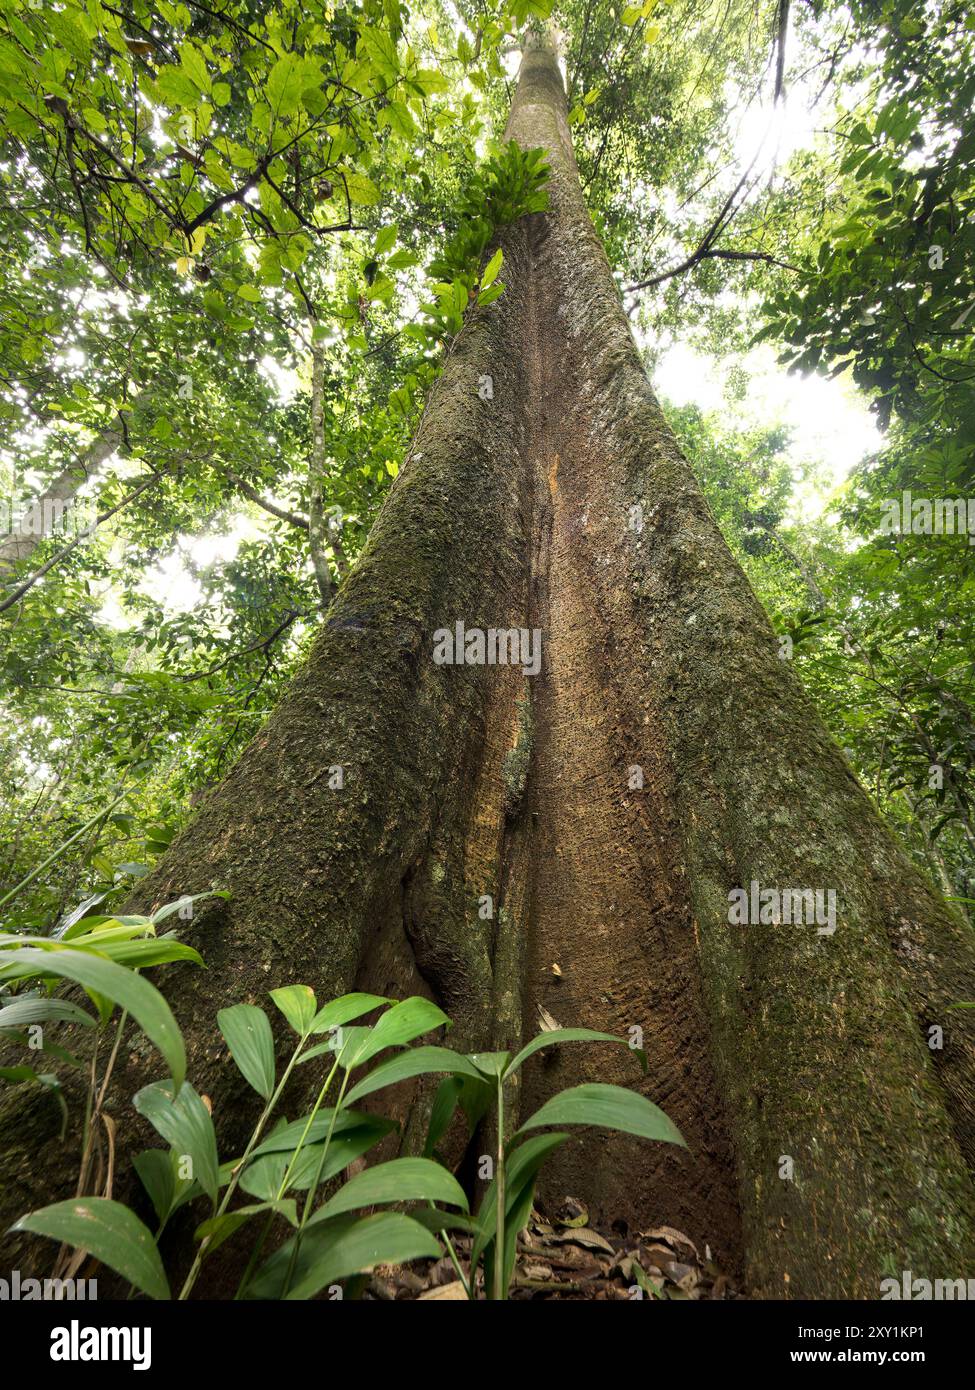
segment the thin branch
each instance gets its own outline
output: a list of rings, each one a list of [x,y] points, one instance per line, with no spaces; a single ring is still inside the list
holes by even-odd
[[[627,287],[624,292],[629,293],[652,287],[685,272],[703,260],[712,258],[733,261],[756,261],[775,265],[795,273],[800,273],[799,268],[778,259],[765,252],[753,252],[726,250],[706,247],[702,244],[696,251],[678,266],[649,279]]]
[[[302,610],[291,609],[268,636],[240,650],[233,652],[222,661],[203,671],[180,676],[179,679],[184,682],[194,681],[214,675],[239,658],[257,651],[267,652],[268,648],[299,618],[307,616]]]
[[[263,497],[256,489],[233,473],[227,470],[226,475],[245,496],[271,515],[297,528],[307,531],[309,527],[308,519],[296,513],[291,512]]]

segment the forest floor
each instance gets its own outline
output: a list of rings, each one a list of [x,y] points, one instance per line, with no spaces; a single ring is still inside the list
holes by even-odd
[[[589,1224],[587,1210],[571,1197],[561,1204],[550,1222],[534,1210],[528,1227],[519,1240],[519,1251],[510,1296],[513,1301],[537,1300],[608,1301],[643,1299],[680,1300],[734,1299],[742,1296],[731,1280],[716,1264],[707,1245],[701,1251],[686,1235],[667,1225],[635,1233],[624,1230],[599,1231]],[[449,1256],[436,1261],[418,1261],[409,1266],[382,1268],[373,1274],[363,1296],[370,1301],[466,1301],[466,1293]],[[466,1256],[470,1241],[459,1238],[453,1243],[466,1279],[469,1272]]]

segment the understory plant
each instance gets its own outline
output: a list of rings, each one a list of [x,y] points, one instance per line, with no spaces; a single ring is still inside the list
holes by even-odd
[[[505,1139],[505,1091],[527,1059],[541,1048],[575,1041],[627,1043],[623,1038],[586,1029],[558,1029],[542,1033],[518,1052],[463,1054],[439,1045],[410,1045],[451,1022],[433,1002],[417,996],[398,1002],[368,993],[349,993],[320,1007],[310,987],[294,984],[269,992],[296,1039],[279,1066],[270,1016],[254,1003],[239,1003],[218,1012],[217,1024],[237,1068],[264,1103],[241,1154],[221,1159],[211,1108],[186,1079],[182,1037],[165,1037],[141,998],[122,1003],[171,1064],[171,1076],[141,1088],[133,1103],[168,1146],[141,1152],[133,1162],[155,1212],[155,1230],[111,1195],[79,1195],[24,1215],[14,1228],[51,1238],[76,1251],[76,1269],[87,1251],[151,1299],[174,1297],[158,1244],[173,1214],[191,1201],[201,1207],[196,1253],[176,1297],[188,1299],[205,1271],[206,1262],[227,1241],[249,1233],[250,1245],[242,1247],[237,1298],[301,1300],[324,1292],[342,1297],[342,1284],[381,1265],[449,1255],[470,1299],[477,1297],[479,1265],[489,1297],[505,1299],[514,1268],[518,1235],[529,1219],[538,1173],[547,1157],[569,1137],[561,1126],[594,1125],[681,1145],[681,1135],[659,1108],[635,1092],[611,1085],[585,1084],[561,1091]],[[443,1078],[433,1101],[424,1154],[381,1161],[339,1181],[342,1173],[397,1128],[392,1120],[354,1108],[364,1097],[405,1080],[440,1074]],[[475,1215],[455,1175],[433,1155],[460,1106],[472,1133],[491,1112],[497,1140],[493,1177]],[[320,1071],[312,1108],[293,1120],[282,1112],[282,1097],[297,1068],[312,1065]],[[449,1235],[459,1229],[472,1240],[467,1274]],[[63,974],[91,992],[98,989],[73,966]],[[98,959],[89,945],[85,960]]]

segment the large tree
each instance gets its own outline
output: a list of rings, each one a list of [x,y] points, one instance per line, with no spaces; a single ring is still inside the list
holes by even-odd
[[[971,1024],[950,1006],[975,994],[972,936],[895,844],[803,693],[654,399],[578,181],[559,61],[547,38],[527,43],[506,132],[523,149],[545,148],[550,206],[502,231],[506,294],[473,314],[454,343],[405,463],[308,657],[278,708],[135,896],[141,907],[218,886],[232,895],[201,914],[194,933],[209,969],[169,971],[166,990],[190,1043],[190,1075],[225,1120],[229,1148],[247,1127],[251,1101],[215,1046],[215,1010],[293,979],[324,995],[357,987],[392,995],[428,993],[454,1018],[454,1047],[505,1047],[536,1031],[539,1005],[563,1024],[643,1032],[650,1072],[639,1084],[683,1129],[688,1156],[587,1134],[566,1146],[547,1176],[548,1195],[573,1192],[608,1220],[675,1223],[706,1242],[760,1295],[875,1297],[887,1272],[960,1273],[972,1256],[975,1089]],[[3,1219],[69,1190],[73,1176],[42,1098],[18,1095],[1,1115]],[[436,633],[456,626],[541,631],[541,668],[435,662]],[[730,899],[750,887],[836,892],[835,927],[734,921]],[[524,1071],[531,1099],[585,1077],[634,1083],[628,1059],[569,1049]],[[120,1182],[138,1139],[127,1098],[156,1071],[156,1058],[134,1047],[115,1077]],[[397,1106],[414,1133],[425,1097],[402,1093]],[[16,1248],[11,1261],[27,1267],[37,1252]]]

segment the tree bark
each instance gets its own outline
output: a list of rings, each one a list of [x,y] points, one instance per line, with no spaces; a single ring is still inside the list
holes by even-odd
[[[188,1035],[191,1080],[211,1097],[227,1155],[239,1144],[257,1108],[218,1044],[216,1010],[294,980],[313,985],[321,999],[352,987],[433,995],[456,1021],[449,1042],[460,1049],[510,1046],[536,1031],[539,1004],[563,1024],[642,1030],[651,1073],[641,1082],[623,1049],[568,1047],[525,1068],[523,1111],[560,1086],[591,1078],[638,1085],[683,1128],[691,1153],[586,1131],[558,1154],[540,1192],[547,1203],[571,1193],[587,1202],[594,1218],[680,1226],[742,1276],[751,1293],[776,1297],[878,1297],[884,1275],[964,1276],[972,1259],[974,1095],[971,1015],[948,1011],[955,999],[975,997],[972,936],[896,846],[783,661],[768,620],[727,547],[649,387],[605,254],[586,211],[571,146],[562,81],[552,48],[540,40],[527,47],[507,131],[520,145],[549,151],[551,207],[503,232],[505,295],[464,327],[359,562],[333,602],[313,651],[278,709],[136,895],[141,906],[219,885],[233,898],[201,913],[192,933],[209,969],[168,967],[161,982]],[[26,1093],[0,1114],[2,1215],[10,1219],[71,1189],[71,1176],[44,1101]],[[433,633],[461,621],[469,628],[541,629],[542,669],[434,664]],[[755,881],[764,888],[836,890],[838,927],[729,924],[729,892]],[[143,1140],[127,1100],[161,1065],[135,1042],[115,1086],[119,1175]],[[10,1263],[29,1268],[38,1247],[9,1243]],[[393,1111],[410,1117],[415,1096],[403,1087]],[[944,1048],[929,1049],[929,1026],[944,1028]]]

